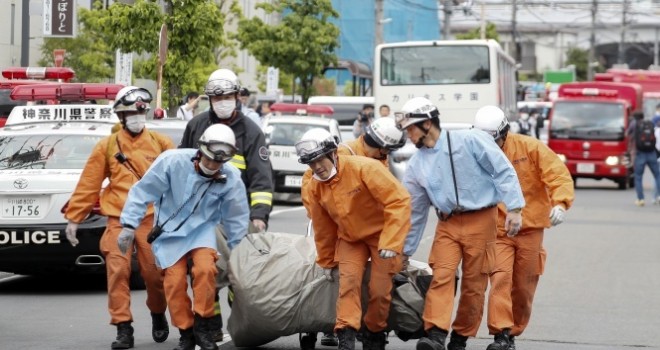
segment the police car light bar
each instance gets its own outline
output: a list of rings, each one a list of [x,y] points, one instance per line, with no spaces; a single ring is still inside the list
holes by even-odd
[[[46,83],[44,84],[26,85],[16,86],[11,92],[10,97],[14,100],[29,101],[48,100],[71,101],[86,101],[98,99],[103,99],[114,100],[117,93],[124,86],[119,84],[95,83]]]
[[[20,85],[27,85],[44,84],[44,81],[32,80],[3,80],[1,81],[0,82],[0,90],[10,90]]]
[[[330,106],[326,105],[309,105],[305,104],[283,103],[274,103],[270,108],[271,112],[288,113],[303,115],[310,114],[331,115],[334,113],[334,109]]]
[[[2,76],[8,79],[60,79],[67,81],[75,77],[75,73],[71,68],[63,67],[10,67],[2,71]]]
[[[610,97],[614,97],[618,96],[618,91],[614,90],[605,89],[591,88],[582,88],[584,89],[576,88],[569,88],[565,89],[563,93],[568,96],[591,96]]]

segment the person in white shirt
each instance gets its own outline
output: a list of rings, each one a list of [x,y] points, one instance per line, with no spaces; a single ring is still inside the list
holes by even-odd
[[[185,102],[178,108],[177,113],[177,119],[189,121],[194,117],[195,113],[195,109],[197,108],[200,96],[197,92],[191,92],[186,95]]]

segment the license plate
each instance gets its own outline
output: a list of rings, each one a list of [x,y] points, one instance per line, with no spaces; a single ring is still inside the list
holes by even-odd
[[[15,197],[6,197],[2,202],[2,217],[9,218],[35,218],[43,216],[46,205],[46,198],[42,196],[26,197]]]
[[[577,172],[580,173],[590,174],[595,172],[595,164],[591,163],[578,163],[577,166]]]
[[[286,175],[284,181],[285,186],[292,187],[301,187],[302,185],[302,176],[300,176]]]

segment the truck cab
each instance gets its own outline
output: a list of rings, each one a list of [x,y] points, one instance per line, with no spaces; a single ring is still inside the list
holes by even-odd
[[[615,181],[620,189],[626,189],[633,186],[633,164],[631,160],[632,144],[626,132],[634,112],[642,107],[642,90],[638,84],[620,83],[596,81],[598,82],[578,82],[562,84],[559,89],[557,98],[554,102],[550,117],[548,145],[564,162],[577,185],[577,178],[608,179]]]

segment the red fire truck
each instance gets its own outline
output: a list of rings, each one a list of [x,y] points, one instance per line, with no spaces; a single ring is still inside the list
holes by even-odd
[[[635,83],[641,86],[643,94],[643,110],[646,119],[651,119],[654,115],[656,108],[660,103],[660,71],[654,71],[635,69],[613,69],[608,69],[606,73],[597,73],[594,77],[596,81],[623,82],[624,83]]]
[[[626,132],[633,113],[641,108],[642,98],[642,90],[638,84],[618,83],[597,81],[599,82],[578,82],[562,84],[559,89],[558,96],[554,103],[550,118],[548,146],[565,162],[575,182],[577,178],[608,179],[615,181],[620,189],[626,189],[633,186],[633,165],[631,161],[631,143]]]
[[[26,105],[25,101],[11,100],[10,93],[14,87],[25,85],[40,84],[48,83],[49,80],[54,83],[58,81],[67,82],[75,77],[75,73],[71,68],[63,67],[11,67],[3,70],[2,75],[6,80],[0,80],[0,127],[5,125],[7,117],[15,106],[20,105]]]

